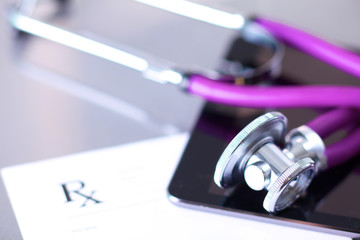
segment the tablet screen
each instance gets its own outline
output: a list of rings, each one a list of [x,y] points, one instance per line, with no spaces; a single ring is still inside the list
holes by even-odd
[[[184,203],[188,205],[205,207],[209,210],[213,209],[224,210],[224,213],[239,213],[248,215],[299,223],[323,228],[360,233],[360,191],[356,191],[360,186],[360,156],[355,157],[344,164],[318,174],[310,185],[306,194],[300,198],[290,207],[285,210],[275,214],[270,214],[262,207],[266,191],[253,191],[244,183],[240,183],[237,187],[229,189],[220,189],[214,182],[213,177],[218,159],[231,140],[248,124],[257,117],[267,111],[281,111],[288,119],[288,131],[307,123],[324,110],[316,109],[259,109],[239,108],[207,103],[203,109],[193,131],[190,139],[168,189],[171,199],[179,203]],[[291,48],[287,48],[280,75],[277,79],[265,80],[265,84],[291,85],[308,84],[312,85],[335,84],[359,85],[359,80]],[[324,141],[327,145],[336,142],[344,136],[342,132],[338,132]]]
[[[169,194],[176,199],[185,203],[228,211],[284,220],[291,220],[311,225],[315,224],[322,227],[360,233],[360,210],[358,206],[360,199],[360,191],[356,191],[360,185],[360,171],[359,156],[342,165],[321,173],[315,178],[309,187],[307,193],[299,199],[290,207],[276,214],[270,214],[263,209],[262,204],[267,191],[255,191],[251,189],[243,182],[234,188],[226,189],[221,189],[214,183],[213,176],[218,159],[227,145],[236,134],[252,120],[264,112],[262,110],[234,108],[211,104],[206,104],[194,130],[169,187]],[[314,112],[310,114],[309,110],[287,110],[282,112],[287,116],[290,123],[300,113],[306,116],[317,114]]]

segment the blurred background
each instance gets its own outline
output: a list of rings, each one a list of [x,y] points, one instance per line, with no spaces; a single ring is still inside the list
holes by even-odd
[[[175,86],[158,84],[144,79],[138,72],[113,63],[43,39],[19,33],[8,24],[7,18],[10,7],[16,5],[18,1],[0,0],[0,108],[1,112],[0,133],[0,167],[9,166],[89,150],[182,132],[190,132],[203,105],[203,100],[182,92]],[[230,42],[235,33],[231,30],[221,28],[173,14],[129,0],[116,1],[112,0],[78,0],[68,1],[69,7],[63,14],[56,15],[54,9],[45,1],[39,1],[38,16],[47,22],[115,46],[125,45],[170,61],[184,69],[216,69]],[[355,0],[335,1],[336,0],[300,1],[273,0],[269,1],[251,0],[224,0],[212,1],[196,0],[196,2],[231,12],[237,12],[249,17],[257,15],[283,22],[315,34],[345,47],[356,50],[360,50],[360,2]],[[2,182],[0,188],[0,239],[22,239]],[[300,56],[298,64],[303,64]]]

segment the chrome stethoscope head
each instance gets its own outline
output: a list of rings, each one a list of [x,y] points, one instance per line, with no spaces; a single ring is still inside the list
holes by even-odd
[[[312,130],[305,125],[293,130],[284,138],[287,124],[287,120],[285,116],[278,112],[269,112],[255,119],[241,131],[228,145],[219,159],[215,169],[214,180],[219,187],[225,188],[234,186],[245,180],[248,186],[254,190],[259,191],[266,189],[268,191],[264,200],[263,205],[264,209],[270,212],[276,212],[284,209],[294,202],[307,188],[311,181],[318,171],[326,167],[326,159],[324,154],[325,148],[324,144],[320,137]]]

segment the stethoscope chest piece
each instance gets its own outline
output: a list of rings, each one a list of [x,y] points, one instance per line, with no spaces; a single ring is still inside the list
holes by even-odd
[[[322,141],[318,141],[310,145],[310,140],[305,137],[300,141],[292,141],[292,138],[287,138],[291,144],[284,144],[284,137],[287,125],[287,120],[285,116],[278,112],[269,112],[255,119],[241,131],[236,136],[225,149],[219,159],[215,169],[214,180],[218,186],[225,188],[237,185],[245,180],[248,186],[254,190],[258,191],[266,189],[267,193],[262,206],[269,212],[274,212],[282,210],[294,202],[306,189],[317,172],[316,161],[317,163],[321,154],[325,148]],[[295,145],[298,144],[306,144],[312,147],[305,149]],[[299,131],[312,131],[303,125]],[[294,148],[297,152],[293,153]],[[299,153],[300,148],[303,152]],[[286,146],[282,149],[279,147]]]

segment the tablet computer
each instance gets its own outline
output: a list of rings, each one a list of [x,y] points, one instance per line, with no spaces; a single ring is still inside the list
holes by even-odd
[[[242,217],[248,217],[259,220],[295,226],[353,237],[360,236],[360,191],[356,191],[360,186],[360,157],[354,158],[345,164],[319,174],[313,181],[309,187],[306,195],[297,200],[291,207],[276,214],[271,214],[264,210],[262,204],[267,190],[259,191],[251,190],[244,182],[232,189],[222,189],[217,186],[213,179],[216,164],[223,151],[232,138],[255,117],[263,112],[259,110],[230,108],[212,104],[206,104],[197,123],[169,186],[168,193],[171,201],[178,205],[191,208],[222,213]],[[283,111],[291,122],[296,115],[291,110]]]
[[[360,237],[360,190],[360,155],[342,165],[320,173],[310,185],[306,194],[300,198],[290,207],[278,213],[268,213],[262,206],[266,191],[255,191],[249,188],[244,182],[235,188],[227,189],[221,189],[215,183],[213,178],[217,162],[226,147],[236,134],[257,117],[265,112],[277,110],[284,114],[288,119],[288,130],[293,129],[308,122],[317,115],[318,111],[310,109],[255,109],[231,107],[210,103],[206,103],[193,130],[189,141],[171,181],[168,188],[168,194],[171,201],[178,205],[192,208],[275,223],[288,225],[354,237]],[[276,79],[276,84],[358,84],[359,81],[343,73],[292,49],[287,49],[281,76]],[[335,142],[343,136],[340,132],[326,140],[327,144]]]

